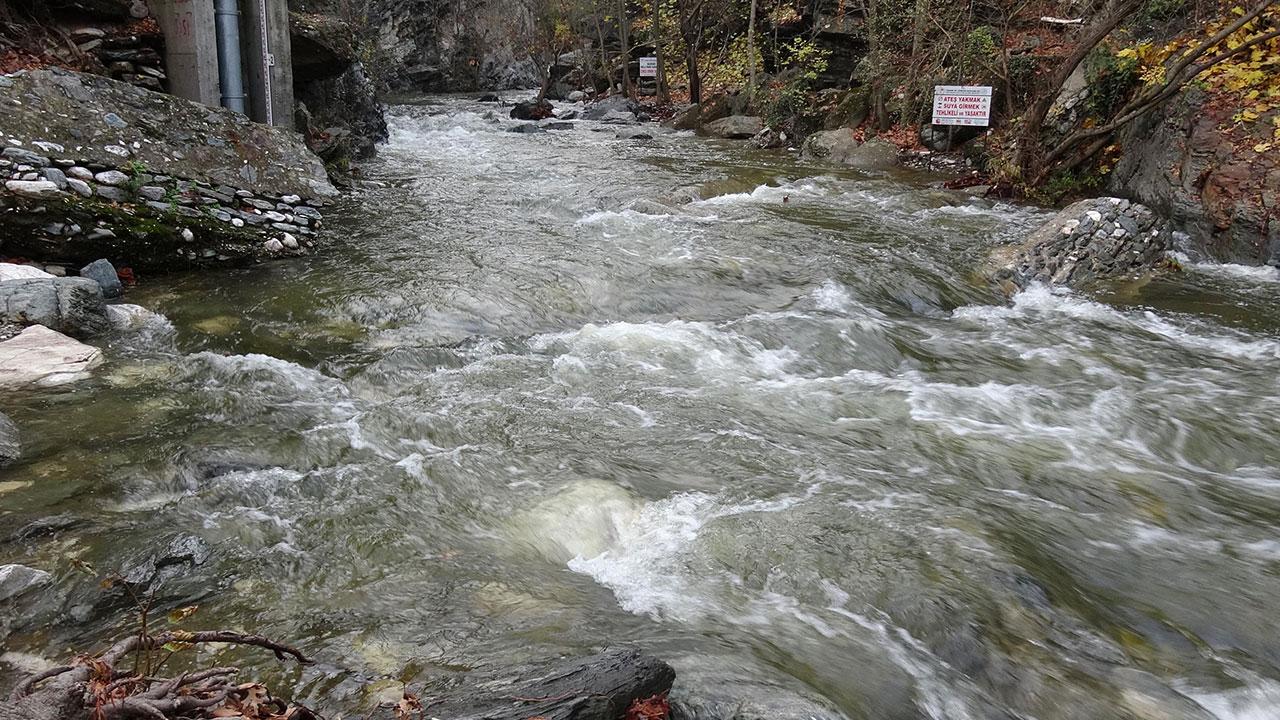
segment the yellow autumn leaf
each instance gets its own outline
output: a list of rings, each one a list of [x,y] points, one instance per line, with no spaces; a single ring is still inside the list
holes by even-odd
[[[1267,142],[1262,142],[1264,143],[1259,143],[1253,146],[1253,150],[1258,153],[1263,153],[1269,150],[1272,146],[1272,144]]]
[[[1247,122],[1252,122],[1258,118],[1258,114],[1248,110],[1244,110],[1238,115],[1241,119]]]

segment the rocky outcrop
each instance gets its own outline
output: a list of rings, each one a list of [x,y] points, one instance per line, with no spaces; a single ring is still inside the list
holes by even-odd
[[[50,260],[76,267],[104,256],[122,266],[160,270],[302,253],[312,245],[322,218],[318,208],[335,192],[320,161],[294,132],[251,122],[244,116],[90,75],[53,69],[0,76],[0,110],[6,121],[0,128],[0,177],[7,178],[0,193],[0,254]]]
[[[40,325],[34,325],[24,330],[16,337],[0,342],[0,388],[11,389],[58,386],[87,378],[91,370],[101,364],[103,360],[101,351]]]
[[[366,68],[380,88],[392,91],[459,92],[486,89],[495,90],[537,87],[541,77],[528,49],[533,45],[533,19],[526,5],[489,0],[465,3],[458,0],[367,0],[355,14],[348,0],[290,0],[290,10],[332,16],[350,25],[369,51]]]
[[[1146,207],[1120,198],[1095,198],[1080,201],[1063,210],[1033,233],[1025,242],[1000,248],[992,254],[986,269],[987,276],[1007,292],[1013,292],[1035,282],[1084,288],[1101,281],[1140,278],[1159,269],[1172,247],[1169,224]]]
[[[1206,256],[1222,262],[1280,265],[1280,154],[1266,145],[1263,153],[1253,149],[1254,141],[1238,142],[1220,128],[1229,123],[1233,108],[1210,106],[1202,92],[1193,88],[1177,99],[1133,122],[1120,137],[1122,156],[1109,176],[1108,187],[1113,192],[1131,197],[1170,219],[1174,229],[1185,232]],[[1260,119],[1259,124],[1269,131],[1271,126]]]
[[[296,126],[306,137],[309,145],[330,167],[344,168],[354,159],[366,158],[373,155],[377,144],[387,139],[388,131],[383,107],[377,96],[376,88],[357,52],[351,26],[338,16],[295,12],[290,15],[295,100],[297,105]]]

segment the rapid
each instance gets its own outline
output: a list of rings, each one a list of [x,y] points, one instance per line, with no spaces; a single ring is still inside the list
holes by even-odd
[[[646,649],[676,667],[679,710],[693,718],[847,719],[1169,718],[1255,720],[1280,717],[1280,282],[1276,270],[1184,261],[1184,274],[1094,295],[1035,286],[1007,300],[976,278],[989,249],[1024,236],[1049,213],[938,189],[910,171],[870,175],[799,164],[788,156],[675,132],[636,142],[589,121],[570,131],[520,134],[490,106],[447,96],[392,108],[392,136],[352,197],[331,211],[326,248],[313,258],[146,280],[129,298],[168,317],[114,341],[96,378],[67,390],[6,396],[0,405],[24,430],[25,460],[0,475],[0,556],[56,573],[34,622],[16,624],[0,656],[5,671],[93,646],[136,625],[131,600],[95,581],[108,572],[156,592],[158,610],[197,604],[196,625],[269,633],[305,648],[320,662],[297,670],[247,652],[244,663],[315,707],[356,718],[374,683],[628,644]]]

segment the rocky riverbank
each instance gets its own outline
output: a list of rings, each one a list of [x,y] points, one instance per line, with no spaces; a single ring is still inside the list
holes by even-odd
[[[336,194],[319,159],[290,131],[258,124],[227,110],[211,108],[102,77],[52,69],[0,76],[0,111],[7,116],[0,138],[0,171],[5,179],[0,194],[0,257],[26,258],[66,268],[106,257],[120,267],[163,270],[302,254],[315,245],[322,222],[321,207]]]

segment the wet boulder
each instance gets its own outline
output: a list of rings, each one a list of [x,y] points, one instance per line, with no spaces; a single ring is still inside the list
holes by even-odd
[[[25,329],[18,335],[0,343],[0,388],[50,387],[74,382],[89,377],[89,371],[101,364],[103,360],[101,351],[40,325],[35,325]]]
[[[1037,230],[1024,242],[999,248],[990,257],[985,274],[1008,293],[1037,282],[1082,288],[1104,280],[1139,279],[1165,267],[1167,254],[1172,248],[1172,236],[1168,222],[1143,205],[1119,198],[1106,197],[1082,200],[1064,209]]]
[[[498,720],[524,720],[535,717],[547,720],[621,720],[635,702],[666,695],[674,684],[675,672],[666,662],[633,649],[614,649],[597,655],[569,660],[554,660],[495,670],[476,670],[454,679],[456,686],[440,694],[440,701],[431,708],[432,717]],[[396,717],[394,702],[371,713],[374,720],[391,720]]]
[[[0,412],[0,468],[11,463],[20,457],[20,441],[17,427],[8,417]]]
[[[532,121],[541,120],[553,117],[554,113],[554,108],[550,102],[544,100],[540,102],[532,101],[519,102],[511,109],[510,116],[512,119]]]
[[[509,132],[521,134],[533,134],[543,132],[543,129],[536,124],[531,122],[527,123],[522,123],[509,128]]]
[[[741,115],[733,115],[708,123],[701,128],[706,134],[727,139],[750,139],[763,130],[763,122],[760,117]]]
[[[854,135],[852,130],[846,129],[815,132],[806,139],[801,148],[801,159],[807,161],[815,161],[820,160],[842,164],[861,144]]]
[[[92,279],[99,285],[105,298],[116,298],[123,294],[123,287],[115,267],[107,259],[98,259],[82,268],[79,273],[81,277]]]
[[[63,278],[51,277],[14,280],[0,282],[0,322],[9,322],[24,325],[42,325],[55,331],[79,338],[91,337],[106,331],[109,327],[102,290],[97,281],[89,278]]]
[[[53,580],[49,573],[19,564],[0,565],[0,602],[9,602],[48,584]]]
[[[897,166],[899,154],[898,149],[893,143],[879,138],[873,138],[852,151],[845,158],[842,164],[862,170],[885,170]]]
[[[635,113],[639,111],[639,106],[633,101],[628,98],[620,96],[612,96],[588,105],[581,113],[581,119],[600,121],[621,118],[630,113],[633,120]]]

